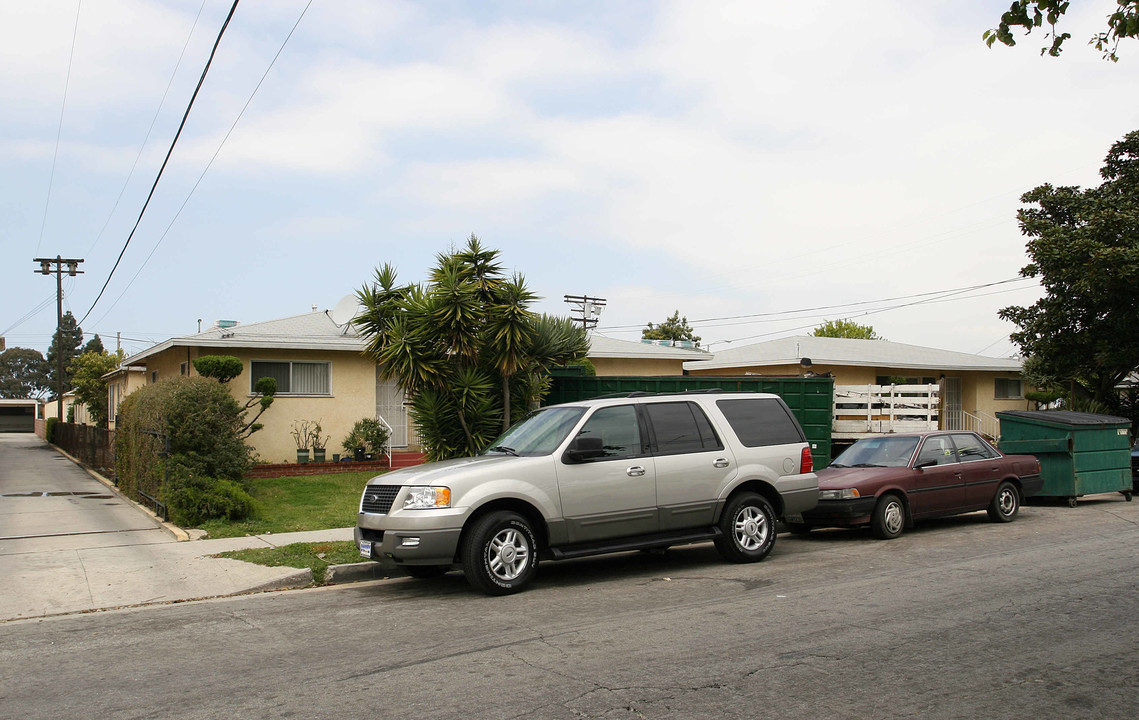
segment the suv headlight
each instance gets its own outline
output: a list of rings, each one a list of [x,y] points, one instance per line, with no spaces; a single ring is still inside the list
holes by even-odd
[[[421,486],[413,486],[408,488],[409,492],[404,501],[403,509],[421,509],[446,508],[450,507],[451,494],[449,487]]]
[[[852,499],[860,497],[859,490],[852,488],[845,489],[837,489],[819,490],[819,500],[841,500]]]

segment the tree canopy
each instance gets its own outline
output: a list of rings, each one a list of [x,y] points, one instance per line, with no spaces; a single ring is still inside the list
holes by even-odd
[[[72,378],[72,386],[76,393],[77,400],[85,405],[94,424],[99,427],[107,428],[109,417],[107,382],[102,376],[116,368],[123,358],[123,353],[111,354],[104,351],[92,351],[84,352],[73,360],[68,368]]]
[[[1010,336],[1026,356],[1025,373],[1038,386],[1064,389],[1071,399],[1090,399],[1116,409],[1120,400],[1115,386],[1139,365],[1139,334],[1134,330],[1139,313],[1139,131],[1133,131],[1112,146],[1099,173],[1105,182],[1093,188],[1040,186],[1024,194],[1021,200],[1034,206],[1020,209],[1017,216],[1023,233],[1028,237],[1027,250],[1031,262],[1020,271],[1023,277],[1039,277],[1046,295],[1029,307],[1010,306],[1001,310],[999,316],[1016,324],[1020,328]]]
[[[1059,56],[1064,42],[1071,37],[1070,33],[1057,32],[1057,24],[1069,8],[1070,0],[1015,0],[1008,11],[1002,14],[998,27],[986,31],[982,36],[989,48],[997,41],[1010,47],[1016,44],[1013,28],[1024,28],[1026,34],[1047,24],[1049,30],[1044,33],[1045,40],[1051,39],[1051,44],[1041,48],[1041,55]],[[1107,29],[1092,36],[1089,43],[1102,53],[1104,58],[1116,62],[1119,42],[1125,38],[1139,37],[1139,0],[1116,0],[1116,8],[1107,18]]]
[[[847,319],[839,319],[837,320],[827,320],[813,330],[812,335],[816,337],[848,338],[874,340],[885,340],[876,333],[872,326],[859,324]]]
[[[642,330],[642,339],[685,341],[692,341],[698,348],[701,338],[695,335],[693,328],[689,325],[686,317],[680,317],[678,309],[663,322],[654,326],[653,322],[649,322],[646,328]]]
[[[537,297],[527,289],[522,274],[506,277],[498,261],[499,251],[486,249],[473,234],[464,248],[438,254],[426,284],[398,285],[395,267],[388,263],[376,270],[374,280],[356,292],[364,311],[352,321],[368,342],[365,352],[377,362],[382,377],[394,380],[410,396],[410,414],[417,426],[428,457],[433,460],[476,454],[520,415],[536,405],[549,388],[548,368],[582,359],[589,348],[585,332],[569,319],[536,314],[528,308]]]
[[[13,399],[22,399],[41,398],[50,390],[50,381],[46,361],[39,351],[27,348],[11,347],[0,354],[0,398]]]

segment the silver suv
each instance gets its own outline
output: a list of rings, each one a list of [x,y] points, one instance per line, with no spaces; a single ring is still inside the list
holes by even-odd
[[[618,551],[657,549],[711,540],[724,558],[733,562],[757,562],[767,556],[775,545],[777,517],[801,514],[817,505],[818,485],[809,448],[800,425],[778,395],[754,393],[694,392],[656,395],[636,393],[545,407],[512,427],[480,455],[398,470],[370,479],[361,499],[355,536],[361,555],[419,578],[437,576],[458,565],[472,586],[494,596],[519,591],[535,576],[538,560],[557,560]]]

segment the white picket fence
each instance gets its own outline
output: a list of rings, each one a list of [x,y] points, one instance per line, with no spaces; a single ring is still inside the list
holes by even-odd
[[[920,432],[938,429],[940,400],[938,384],[923,385],[836,385],[834,389],[832,436],[836,438],[860,437],[864,435],[897,432]]]

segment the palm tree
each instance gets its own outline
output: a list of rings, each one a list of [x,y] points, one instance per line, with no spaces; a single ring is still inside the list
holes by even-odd
[[[397,286],[395,269],[387,263],[375,272],[375,281],[356,292],[364,310],[353,322],[367,341],[365,352],[379,364],[381,378],[393,379],[411,398],[411,412],[430,460],[475,454],[511,424],[512,408],[536,406],[549,387],[548,368],[583,358],[589,346],[583,330],[567,319],[534,314],[528,307],[538,297],[527,289],[522,274],[505,279],[496,250],[485,249],[473,234],[463,250],[438,255],[427,285]]]

